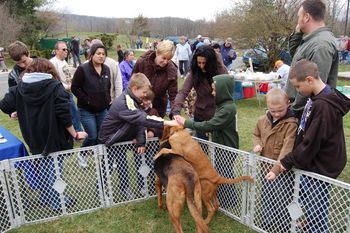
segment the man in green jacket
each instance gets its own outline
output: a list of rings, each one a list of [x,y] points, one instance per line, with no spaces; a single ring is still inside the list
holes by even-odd
[[[336,45],[336,40],[332,33],[325,25],[325,16],[326,8],[322,0],[304,0],[298,12],[298,23],[295,30],[289,39],[289,47],[290,53],[293,58],[292,63],[292,67],[298,60],[305,59],[312,61],[317,64],[322,81],[334,88],[336,87],[338,71],[338,53]],[[286,91],[292,103],[291,107],[297,118],[300,119],[302,113],[307,100],[307,98],[299,94],[288,79]]]

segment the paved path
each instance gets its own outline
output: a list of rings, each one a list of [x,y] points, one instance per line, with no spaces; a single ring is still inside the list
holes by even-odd
[[[5,94],[6,92],[7,94],[8,86],[8,72],[0,72],[0,96],[1,100],[2,98]]]

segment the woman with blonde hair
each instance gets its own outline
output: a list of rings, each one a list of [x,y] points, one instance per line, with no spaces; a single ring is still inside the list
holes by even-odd
[[[153,106],[158,112],[161,117],[165,117],[168,99],[169,97],[170,105],[172,106],[178,91],[177,84],[177,68],[173,61],[170,61],[174,55],[175,51],[175,47],[172,41],[168,40],[164,40],[158,43],[156,51],[150,50],[144,53],[137,61],[133,69],[133,73],[142,73],[146,75],[152,85],[152,89],[155,94],[155,97],[153,101]]]

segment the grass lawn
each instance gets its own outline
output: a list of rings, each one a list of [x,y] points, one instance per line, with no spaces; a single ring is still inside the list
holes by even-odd
[[[22,232],[31,233],[43,233],[52,232],[77,233],[81,232],[88,233],[102,232],[106,233],[110,232],[131,233],[141,232],[145,233],[150,232],[174,232],[167,213],[158,211],[156,200],[152,199],[144,202],[129,204],[107,209],[100,210],[92,213],[76,216],[68,217],[64,217],[54,221],[45,223],[25,226],[9,231],[12,233],[18,233]],[[240,149],[247,151],[251,151],[252,147],[252,134],[257,120],[259,116],[266,112],[264,100],[260,108],[255,97],[248,99],[240,100],[236,101],[238,113],[238,127],[240,139]],[[209,226],[211,232],[255,232],[236,221],[232,220],[221,213],[217,213]],[[17,122],[12,120],[5,114],[0,114],[0,124],[11,132],[23,141]],[[194,232],[195,229],[192,218],[188,212],[187,207],[185,207],[182,219],[182,224],[185,232]],[[348,158],[350,155],[350,113],[344,117],[344,126]],[[350,164],[349,162],[338,179],[350,183]],[[350,80],[339,80],[338,85],[342,86],[346,85],[350,85]],[[350,65],[340,65],[340,71],[350,71]],[[109,55],[115,58],[115,51],[111,51]]]

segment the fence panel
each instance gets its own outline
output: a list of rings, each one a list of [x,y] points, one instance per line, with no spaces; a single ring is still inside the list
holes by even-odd
[[[13,221],[13,215],[11,205],[11,200],[8,191],[5,175],[5,170],[8,170],[8,164],[7,160],[0,165],[1,169],[0,170],[0,232],[3,232],[9,230],[15,226],[15,224]]]
[[[48,220],[62,216],[83,213],[128,202],[139,201],[155,196],[153,160],[153,156],[159,151],[159,140],[152,140],[147,143],[146,153],[140,155],[136,154],[134,146],[131,142],[119,143],[109,147],[101,145],[58,152],[46,157],[40,155],[8,160],[0,162],[0,233],[23,224]],[[220,211],[232,218],[243,223],[259,232],[350,232],[350,185],[339,181],[311,173],[295,170],[281,174],[274,182],[269,182],[264,178],[273,165],[274,161],[242,151],[234,149],[196,138],[212,163],[219,173],[225,177],[232,178],[244,175],[251,175],[255,180],[254,184],[243,182],[232,185],[220,185],[217,193],[220,204]]]
[[[14,211],[14,217],[17,222],[24,223],[29,223],[39,221],[70,214],[89,211],[102,207],[103,194],[98,192],[97,188],[98,186],[97,181],[100,175],[98,168],[98,147],[88,147],[90,148],[78,149],[51,154],[46,157],[39,156],[33,156],[17,159],[12,159],[10,162],[11,169],[8,173],[8,178],[7,182]],[[85,156],[89,166],[85,167],[80,166],[78,160],[79,156]]]
[[[255,155],[250,155],[256,160],[255,185],[251,188],[255,191],[249,193],[248,214],[251,218],[251,224],[247,224],[254,229],[261,232],[278,232],[282,233],[289,232],[318,232],[322,233],[333,232],[337,232],[341,233],[350,232],[349,224],[350,198],[350,185],[343,182],[316,174],[294,169],[286,173],[280,174],[275,181],[270,182],[265,179],[265,176],[272,166],[274,161]]]

